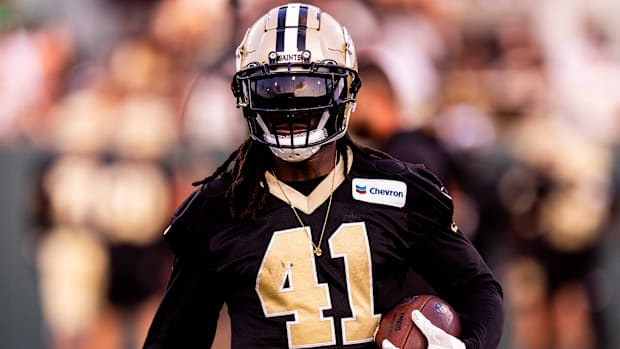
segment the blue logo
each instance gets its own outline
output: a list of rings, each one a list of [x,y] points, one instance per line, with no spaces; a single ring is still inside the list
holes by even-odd
[[[366,186],[355,185],[356,192],[360,194],[366,194]]]

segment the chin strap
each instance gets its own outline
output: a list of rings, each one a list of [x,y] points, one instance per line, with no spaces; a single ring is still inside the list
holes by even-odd
[[[329,112],[326,110],[319,121],[317,128],[309,131],[291,135],[276,135],[272,134],[260,115],[255,116],[258,124],[263,131],[263,135],[264,141],[270,145],[269,147],[273,154],[284,161],[293,162],[298,162],[306,160],[316,153],[320,148],[322,144],[312,146],[304,147],[306,143],[311,144],[320,142],[328,137],[328,133],[325,126],[329,118]],[[292,145],[292,148],[278,147],[277,144],[281,144]]]

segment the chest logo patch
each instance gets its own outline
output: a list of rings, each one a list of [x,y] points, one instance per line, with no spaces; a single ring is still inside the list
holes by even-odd
[[[386,205],[400,208],[404,207],[406,201],[407,187],[404,182],[394,180],[354,178],[352,184],[352,195],[354,199],[365,202]]]

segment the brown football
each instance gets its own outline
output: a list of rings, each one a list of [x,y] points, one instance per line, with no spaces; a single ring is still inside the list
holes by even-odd
[[[387,313],[381,320],[377,331],[375,335],[375,341],[379,349],[381,349],[383,340],[388,339],[392,344],[401,349],[427,349],[427,341],[425,337],[412,321],[411,316],[412,311],[417,309],[436,326],[441,328],[448,333],[456,337],[460,337],[461,327],[460,320],[456,311],[447,302],[435,295],[419,295],[407,298]]]

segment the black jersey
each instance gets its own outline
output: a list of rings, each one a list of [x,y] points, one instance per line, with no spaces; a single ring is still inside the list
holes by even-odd
[[[219,312],[226,302],[231,320],[232,348],[374,348],[373,335],[381,316],[406,297],[427,292],[425,286],[410,282],[410,270],[424,279],[461,314],[462,338],[468,348],[495,348],[499,341],[503,317],[500,286],[481,257],[452,221],[452,200],[437,178],[422,168],[395,160],[369,158],[360,153],[355,153],[346,172],[342,161],[307,197],[267,173],[266,177],[271,196],[254,223],[250,224],[231,218],[224,194],[230,183],[224,179],[217,179],[196,190],[178,210],[165,236],[177,256],[166,292],[149,331],[145,348],[209,348],[214,336]],[[332,185],[335,189],[322,241],[320,236],[329,204]],[[322,253],[318,256],[313,252],[318,241]],[[292,209],[289,200],[296,207],[302,226]]]

